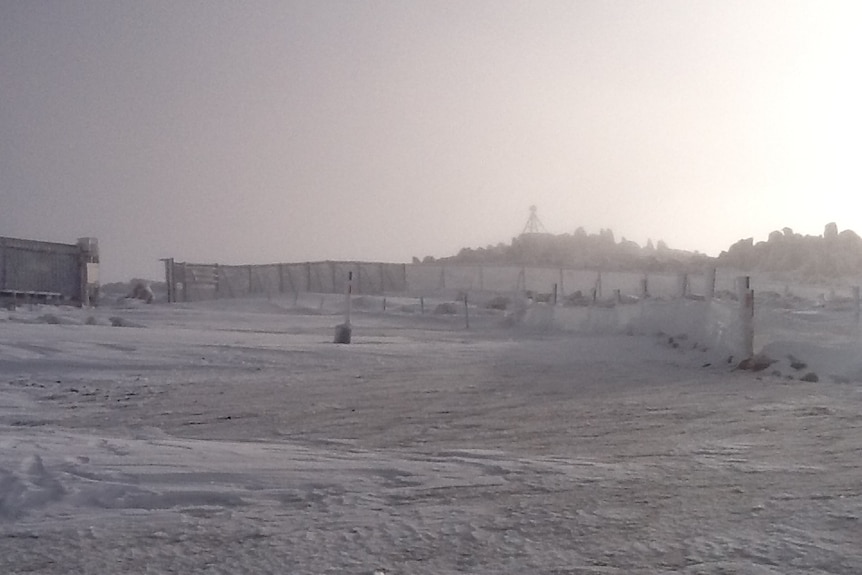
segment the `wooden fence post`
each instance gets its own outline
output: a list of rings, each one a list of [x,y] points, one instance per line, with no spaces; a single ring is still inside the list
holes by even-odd
[[[706,276],[705,297],[706,301],[712,301],[715,296],[716,274],[716,267],[709,267],[706,272]]]
[[[565,299],[564,277],[564,273],[563,268],[559,268],[559,299]]]
[[[737,278],[737,291],[739,302],[739,307],[741,330],[741,345],[742,359],[746,359],[754,356],[754,331],[753,327],[754,311],[754,293],[750,286],[750,276],[741,276]]]
[[[334,343],[341,344],[351,344],[351,339],[352,327],[350,321],[352,292],[353,276],[353,272],[348,272],[345,293],[345,319],[344,323],[337,326],[335,334]]]
[[[522,267],[519,273],[517,286],[516,291],[526,292],[527,290],[526,271],[524,267]]]
[[[188,276],[188,267],[186,262],[182,262],[182,274],[183,296],[183,301],[188,303],[189,299]]]
[[[96,296],[99,288],[99,257],[98,242],[95,238],[86,237],[79,238],[77,244],[79,252],[78,260],[79,264],[80,292],[80,305],[83,307],[91,305],[91,299]]]
[[[165,279],[167,290],[167,299],[168,303],[174,303],[176,300],[173,267],[174,258],[163,258],[162,260],[165,266]],[[2,287],[1,283],[0,287]]]
[[[683,298],[687,297],[688,291],[688,276],[684,273],[678,274],[677,282],[678,286],[677,289],[677,293],[678,297]]]

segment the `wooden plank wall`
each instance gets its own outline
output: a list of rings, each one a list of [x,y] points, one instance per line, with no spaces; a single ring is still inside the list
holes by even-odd
[[[80,302],[82,289],[82,266],[87,264],[82,260],[81,248],[77,245],[2,237],[0,241],[0,290],[19,292],[47,292],[60,294],[61,298]]]
[[[229,265],[176,262],[172,259],[165,259],[169,301],[195,301],[222,298],[233,298],[309,292],[318,293],[341,293],[345,290],[348,272],[353,272],[354,294],[383,295],[389,293],[403,293],[408,291],[406,265],[375,262],[353,262],[331,261],[256,265]]]

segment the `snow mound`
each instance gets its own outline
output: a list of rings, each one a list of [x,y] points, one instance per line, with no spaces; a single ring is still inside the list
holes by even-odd
[[[40,456],[32,455],[24,459],[17,471],[10,471],[0,468],[0,519],[14,519],[21,516],[30,509],[44,506],[48,503],[62,499],[65,494],[65,490],[59,481],[47,471]]]

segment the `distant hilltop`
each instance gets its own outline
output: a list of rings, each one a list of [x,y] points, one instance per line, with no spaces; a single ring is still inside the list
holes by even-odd
[[[469,264],[526,265],[628,271],[661,272],[697,270],[706,266],[731,267],[746,271],[772,272],[812,281],[850,275],[862,274],[862,238],[850,229],[839,232],[836,223],[828,223],[822,236],[801,235],[788,228],[770,233],[766,241],[754,242],[753,238],[740,239],[715,259],[699,252],[669,248],[664,241],[650,242],[643,246],[623,238],[618,242],[610,229],[602,229],[598,234],[589,234],[581,227],[571,234],[524,233],[512,239],[510,244],[501,243],[483,248],[462,248],[457,255],[441,258],[424,257],[421,263],[439,262]],[[418,258],[413,258],[414,263],[420,263]]]
[[[669,248],[665,242],[660,240],[654,244],[650,239],[644,247],[623,237],[618,243],[611,229],[603,229],[597,234],[589,234],[580,226],[573,234],[524,233],[512,239],[509,245],[501,243],[483,248],[462,248],[457,255],[437,259],[429,257],[423,258],[422,263],[440,262],[470,264],[526,265],[628,271],[683,271],[708,264],[712,259],[703,254]],[[420,263],[417,257],[413,263]]]
[[[850,229],[839,232],[836,223],[828,223],[822,236],[801,235],[788,228],[770,233],[767,240],[755,243],[752,238],[742,239],[720,254],[717,260],[717,265],[737,268],[748,271],[759,271],[778,272],[795,276],[801,279],[810,280],[862,274],[862,238]]]

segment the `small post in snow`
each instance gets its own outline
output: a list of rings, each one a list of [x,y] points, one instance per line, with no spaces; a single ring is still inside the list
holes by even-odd
[[[565,297],[564,273],[562,267],[559,270],[559,294],[558,294],[560,299],[564,299]]]
[[[709,267],[706,272],[705,300],[709,302],[713,300],[715,296],[716,274],[716,267]]]
[[[677,280],[677,295],[681,298],[685,298],[688,294],[688,276],[684,273],[679,273]]]
[[[754,292],[750,288],[750,276],[741,276],[737,278],[737,292],[740,306],[739,310],[740,314],[741,334],[741,348],[743,360],[754,356],[754,328],[753,324],[754,314]]]
[[[346,289],[345,322],[337,326],[336,329],[334,343],[343,344],[347,344],[351,343],[351,334],[352,330],[350,322],[352,285],[353,273],[351,270],[348,274]]]

